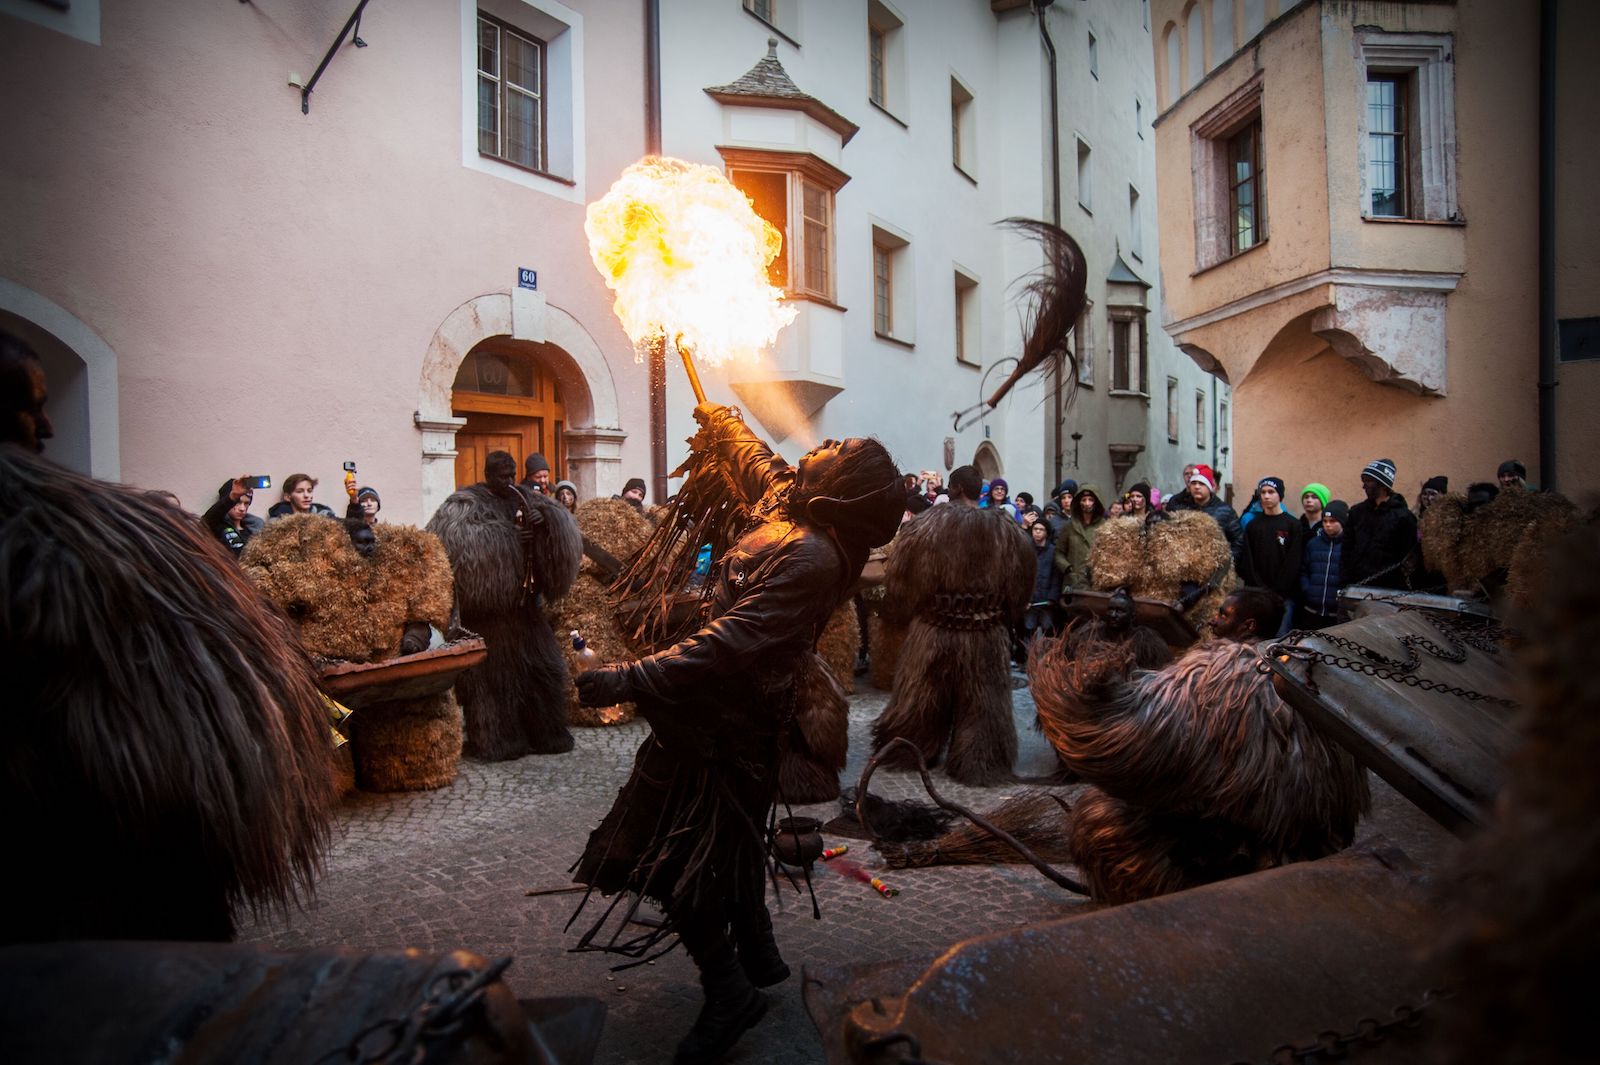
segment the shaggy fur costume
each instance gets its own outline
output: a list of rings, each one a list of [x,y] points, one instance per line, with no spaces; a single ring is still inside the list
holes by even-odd
[[[964,821],[932,840],[900,842],[880,841],[873,843],[891,869],[940,865],[988,865],[1026,862],[1021,852],[973,823]],[[1065,802],[1046,791],[1029,790],[1009,799],[983,816],[988,822],[1011,835],[1043,861],[1052,863],[1071,861],[1071,817]]]
[[[1547,535],[1556,535],[1576,518],[1576,508],[1564,495],[1513,489],[1501,491],[1493,501],[1469,513],[1465,496],[1453,494],[1437,497],[1423,516],[1420,532],[1425,565],[1443,574],[1451,590],[1483,589],[1496,599],[1504,586],[1519,545],[1528,539],[1537,543]],[[1524,551],[1524,588],[1537,583],[1536,560]]]
[[[861,644],[861,637],[854,599],[845,601],[834,613],[819,638],[817,650],[847,696],[854,692],[853,674]]]
[[[290,623],[250,586],[225,548],[188,515],[141,492],[82,477],[16,447],[0,446],[0,674],[6,678],[5,729],[0,734],[0,807],[9,812],[7,902],[0,910],[0,943],[65,939],[230,940],[235,907],[247,904],[254,913],[309,897],[328,839],[332,791],[328,724],[310,663]]]
[[[1108,643],[1095,653],[1074,658],[1059,641],[1035,658],[1029,671],[1042,726],[1065,765],[1091,784],[1072,809],[1072,854],[1094,898],[1120,904],[1289,862],[1325,856],[1347,846],[1370,803],[1365,773],[1348,754],[1319,734],[1276,695],[1253,647],[1229,641],[1198,646],[1164,670],[1129,674],[1129,647]]]
[[[1029,537],[1002,513],[949,503],[925,512],[902,529],[887,563],[885,606],[909,624],[889,700],[873,728],[875,752],[898,736],[914,742],[929,765],[935,764],[948,743],[947,775],[963,783],[986,785],[1010,779],[1017,752],[1017,738],[1012,717],[1008,665],[1010,627],[1021,616],[1032,589],[1037,559]],[[913,768],[915,759],[898,747],[883,760],[885,767]]]
[[[582,538],[573,516],[551,497],[518,489],[512,505],[522,507],[533,532],[526,548],[505,503],[480,484],[452,493],[437,510],[427,526],[443,543],[456,575],[456,603],[462,625],[485,638],[488,660],[461,675],[455,688],[465,719],[465,754],[486,761],[510,760],[531,753],[563,753],[574,744],[566,722],[567,669],[555,636],[538,600],[564,596],[574,583],[582,558]]]
[[[597,561],[586,556],[569,591],[551,605],[553,621],[566,665],[572,675],[592,666],[631,661],[646,649],[629,645],[618,622],[608,590],[614,574],[608,576]],[[575,518],[583,540],[607,552],[620,563],[625,563],[643,547],[655,529],[649,520],[627,501],[609,498],[594,498],[578,503]],[[579,706],[575,687],[567,686],[566,710],[570,724],[577,726],[601,726],[627,723],[635,718],[635,705],[630,702],[613,707],[593,708]],[[567,633],[576,629],[596,656],[592,665],[580,664]]]
[[[1521,630],[1539,637],[1527,640],[1519,652],[1527,701],[1517,721],[1518,747],[1511,757],[1491,825],[1467,845],[1455,874],[1441,879],[1459,903],[1442,954],[1445,982],[1457,995],[1440,1008],[1442,1029],[1436,1061],[1539,1065],[1594,1061],[1590,980],[1600,946],[1600,820],[1600,694],[1592,660],[1600,635],[1600,527],[1586,524],[1550,547],[1549,580],[1536,588],[1536,609],[1516,618]]]
[[[443,631],[448,625],[452,592],[451,569],[440,542],[429,533],[411,526],[382,524],[377,527],[377,547],[366,560],[353,548],[344,524],[313,515],[299,515],[272,522],[251,538],[241,558],[244,573],[266,597],[281,607],[297,625],[302,643],[313,654],[324,658],[366,663],[397,657],[407,622],[425,622]]]
[[[1094,589],[1107,591],[1126,586],[1133,596],[1177,603],[1187,589],[1205,585],[1221,570],[1223,579],[1196,599],[1183,614],[1205,642],[1210,637],[1209,623],[1228,594],[1241,585],[1232,567],[1232,556],[1227,540],[1217,522],[1201,511],[1183,510],[1148,524],[1134,517],[1111,519],[1101,526],[1090,555],[1090,567]]]

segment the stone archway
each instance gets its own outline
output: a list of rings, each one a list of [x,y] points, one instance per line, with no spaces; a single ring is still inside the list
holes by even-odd
[[[559,380],[569,423],[566,432],[570,477],[578,487],[580,498],[615,494],[621,490],[621,447],[627,435],[620,429],[616,387],[610,367],[592,336],[569,312],[548,304],[538,292],[520,289],[515,293],[497,292],[476,297],[453,310],[439,326],[424,357],[415,422],[422,436],[422,513],[424,522],[454,489],[455,434],[466,421],[452,414],[451,390],[463,358],[483,340],[499,337],[542,343],[543,360]]]
[[[979,444],[974,453],[972,463],[978,470],[985,481],[1004,475],[1004,468],[997,448],[989,441],[985,440]]]
[[[103,480],[120,481],[120,426],[118,400],[118,361],[115,352],[95,331],[62,307],[20,284],[0,277],[0,324],[17,334],[37,351],[46,374],[50,397],[48,409],[57,437],[47,446],[49,457],[65,466]]]

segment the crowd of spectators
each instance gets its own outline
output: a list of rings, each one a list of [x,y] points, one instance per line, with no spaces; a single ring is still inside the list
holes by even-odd
[[[1358,474],[1359,498],[1353,505],[1335,496],[1326,483],[1310,482],[1291,497],[1281,476],[1261,477],[1242,513],[1220,494],[1215,472],[1203,463],[1184,467],[1182,488],[1165,494],[1146,481],[1136,482],[1119,495],[1107,495],[1097,485],[1064,479],[1039,507],[1028,492],[1011,493],[1011,485],[1000,476],[983,483],[979,507],[1002,512],[1030,533],[1038,561],[1033,594],[1019,636],[1055,631],[1071,593],[1093,588],[1090,556],[1099,530],[1110,520],[1129,516],[1147,523],[1181,510],[1201,511],[1214,519],[1227,541],[1241,583],[1275,593],[1285,604],[1278,630],[1324,628],[1339,621],[1339,589],[1354,585],[1432,593],[1448,593],[1443,577],[1423,564],[1418,523],[1430,504],[1450,489],[1447,476],[1431,476],[1421,483],[1415,510],[1396,487],[1398,470],[1392,459],[1376,458]],[[936,472],[905,473],[906,521],[949,499],[947,489]],[[1493,481],[1474,482],[1466,492],[1469,507],[1482,506],[1503,490],[1529,491],[1524,464],[1513,458],[1501,464]]]

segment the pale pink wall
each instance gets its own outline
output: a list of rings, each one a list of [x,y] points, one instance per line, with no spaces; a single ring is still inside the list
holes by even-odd
[[[309,77],[352,6],[284,0],[271,4],[155,4],[105,0],[100,48],[0,16],[0,96],[14,103],[0,117],[8,164],[0,174],[0,203],[6,204],[0,275],[60,304],[107,340],[119,359],[122,478],[135,484],[170,487],[198,510],[226,475],[252,469],[280,478],[301,468],[324,480],[320,498],[337,505],[340,460],[359,459],[363,479],[383,491],[386,519],[418,520],[421,438],[413,423],[422,360],[435,330],[453,309],[475,296],[511,287],[517,266],[538,267],[542,292],[586,326],[611,365],[625,431],[623,474],[649,472],[646,382],[586,254],[581,207],[462,166],[461,6],[454,2],[391,0],[368,7],[360,30],[369,47],[340,49],[303,116],[289,72]],[[643,148],[640,5],[567,1],[584,18],[587,198],[593,200]]]

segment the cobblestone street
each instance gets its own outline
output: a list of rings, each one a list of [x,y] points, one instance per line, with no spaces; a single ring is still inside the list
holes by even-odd
[[[392,795],[358,794],[343,804],[328,868],[312,910],[241,929],[241,939],[282,948],[342,945],[360,949],[411,947],[435,953],[462,947],[486,956],[516,955],[506,979],[519,996],[592,994],[609,1008],[597,1060],[605,1065],[666,1061],[700,1006],[694,967],[680,949],[650,964],[612,974],[609,956],[567,953],[576,936],[563,930],[580,896],[568,893],[526,898],[525,891],[570,885],[569,867],[622,783],[647,726],[641,722],[610,729],[577,729],[574,752],[497,764],[463,762],[456,783],[440,791]],[[823,919],[814,921],[807,896],[788,894],[774,918],[778,942],[797,975],[771,991],[769,1015],[735,1048],[731,1062],[820,1062],[821,1045],[801,1002],[800,965],[866,963],[932,955],[958,939],[1071,913],[1085,901],[1058,889],[1028,866],[931,868],[880,873],[901,893],[890,900],[819,865],[814,878]],[[1449,837],[1386,786],[1374,780],[1374,815],[1361,834],[1380,831],[1424,866],[1435,865],[1453,847]],[[1053,753],[1032,726],[1034,707],[1025,687],[1016,689],[1014,707],[1021,747],[1017,775],[1040,775],[1053,769]],[[857,778],[868,751],[868,731],[886,696],[867,685],[852,698],[850,784]],[[955,800],[985,811],[1024,787],[967,789],[936,774],[936,787]],[[880,771],[873,779],[873,793],[891,797],[924,796],[915,774]],[[864,843],[852,840],[850,856],[875,872],[883,865]],[[795,810],[831,819],[836,803]]]

